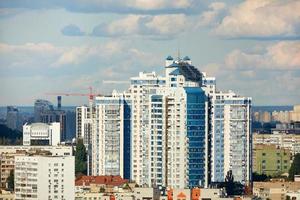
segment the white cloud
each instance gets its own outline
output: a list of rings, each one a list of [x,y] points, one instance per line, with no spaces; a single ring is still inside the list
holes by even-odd
[[[109,93],[113,88],[125,89],[129,86],[125,84],[121,85],[108,84],[103,85],[102,80],[129,80],[129,77],[137,75],[141,68],[147,71],[151,71],[162,63],[158,55],[133,48],[126,42],[117,40],[100,44],[68,47],[64,46],[58,46],[48,43],[32,43],[20,45],[13,45],[0,43],[0,85],[3,85],[0,89],[1,94],[7,98],[0,100],[0,105],[12,104],[10,103],[20,104],[17,93],[23,93],[24,88],[29,87],[27,95],[31,93],[30,97],[22,102],[24,103],[33,102],[34,98],[40,97],[46,92],[71,92],[78,91],[79,88],[87,88],[89,85],[101,90],[101,92]],[[27,83],[22,85],[22,81]]]
[[[239,50],[235,50],[228,54],[225,59],[225,64],[228,68],[235,69],[243,70],[252,69],[259,69],[282,70],[291,70],[300,69],[300,42],[292,41],[284,41],[273,44],[267,47],[264,52],[253,52],[249,53]]]
[[[200,15],[199,22],[198,21],[199,26],[211,26],[216,25],[221,18],[225,13],[227,9],[226,4],[222,2],[214,2],[209,5],[209,10],[204,12]]]
[[[300,42],[296,41],[282,41],[263,47],[258,48],[254,47],[251,51],[245,51],[237,49],[229,53],[225,57],[224,62],[220,63],[211,63],[202,68],[202,70],[207,72],[211,76],[216,76],[218,87],[223,90],[232,89],[238,93],[244,95],[253,97],[254,104],[267,105],[290,105],[299,103],[300,95]]]
[[[152,0],[154,1],[148,0],[92,0],[61,0],[57,1],[41,0],[31,0],[30,3],[26,1],[12,0],[1,0],[0,8],[7,9],[54,9],[63,8],[72,12],[95,13],[103,12],[122,13],[151,14],[174,13],[189,12],[196,11],[200,4],[197,0]]]
[[[63,52],[63,48],[53,46],[52,44],[46,43],[27,43],[23,45],[11,45],[3,43],[0,43],[0,68],[14,68],[23,67],[25,66],[29,68],[33,68],[39,66],[46,66],[48,65]]]
[[[218,35],[230,38],[280,38],[299,39],[300,31],[300,1],[290,0],[285,1],[273,0],[246,0],[237,6],[231,9],[229,15],[223,18],[222,22],[216,27],[215,32]]]
[[[157,0],[153,1],[145,0],[133,0],[131,1],[122,1],[127,5],[125,6],[136,8],[148,10],[155,9],[174,8],[187,8],[191,6],[192,5],[192,1],[190,0],[175,0],[177,1],[171,0]]]
[[[188,22],[187,17],[183,14],[171,14],[169,15],[158,15],[154,16],[144,15],[128,15],[127,17],[113,21],[110,23],[105,24],[101,24],[95,27],[92,33],[93,36],[106,36],[110,37],[117,36],[136,36],[141,35],[146,36],[163,37],[165,36],[170,37],[181,32],[186,28],[189,28],[191,24]]]

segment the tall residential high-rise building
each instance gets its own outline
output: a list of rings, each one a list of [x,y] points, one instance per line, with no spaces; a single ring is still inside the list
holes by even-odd
[[[15,199],[18,200],[29,199],[33,200],[46,199],[53,199],[70,200],[75,198],[75,185],[74,181],[75,173],[75,162],[73,156],[42,156],[16,156],[15,159]]]
[[[110,175],[119,175],[122,177],[129,178],[130,170],[130,144],[128,140],[130,139],[130,107],[123,94],[119,94],[115,92],[111,95],[113,96],[96,97],[95,104],[95,126],[94,133],[96,133],[92,135],[92,171],[91,175],[97,175],[101,174]]]
[[[251,181],[251,165],[252,167],[251,158],[252,158],[251,151],[252,147],[251,124],[251,98],[240,96],[231,91],[227,92],[222,92],[217,90],[215,78],[213,77],[208,77],[205,75],[203,79],[203,87],[207,94],[210,100],[210,158],[211,182],[220,182],[224,181],[226,175],[229,170],[232,170],[235,180],[244,183]]]
[[[131,119],[132,126],[131,133],[131,163],[130,167],[131,171],[131,179],[136,181],[140,185],[146,184],[151,185],[150,175],[151,169],[154,170],[158,168],[163,171],[162,164],[157,166],[157,168],[151,167],[151,163],[150,151],[151,147],[149,146],[151,137],[153,137],[149,131],[151,130],[150,123],[150,103],[149,103],[151,95],[156,94],[157,89],[164,86],[165,82],[164,78],[158,75],[154,72],[150,73],[146,73],[140,72],[138,77],[131,77],[131,84],[128,93],[130,93],[132,111],[131,109],[132,114]],[[155,130],[161,135],[157,139],[162,143],[162,127],[158,125]],[[160,149],[160,153],[154,159],[162,159],[163,155],[163,149]]]
[[[236,180],[245,183],[251,180],[251,112],[251,98],[239,96],[233,92],[222,92],[217,90],[215,78],[206,76],[205,72],[200,72],[192,63],[189,57],[174,59],[170,55],[165,62],[165,75],[161,76],[155,73],[140,72],[139,76],[130,78],[131,83],[129,89],[123,93],[113,93],[112,96],[96,97],[95,114],[88,117],[88,107],[77,107],[77,136],[84,138],[86,134],[83,128],[88,121],[91,125],[91,131],[87,131],[87,135],[91,135],[92,141],[88,142],[91,146],[93,166],[99,171],[93,171],[93,175],[111,175],[113,170],[122,175],[121,165],[123,161],[124,174],[126,165],[130,171],[130,178],[140,185],[157,186],[167,186],[173,188],[183,188],[197,186],[207,186],[211,182],[223,181],[228,170],[232,170]],[[128,156],[121,156],[121,151],[128,152]],[[128,109],[124,109],[127,102]],[[110,158],[117,159],[112,162]],[[120,144],[120,149],[115,145]],[[130,165],[126,164],[129,159]]]
[[[6,123],[8,128],[12,129],[13,130],[17,130],[15,129],[21,130],[22,124],[21,120],[20,119],[20,114],[18,108],[14,106],[7,106]]]

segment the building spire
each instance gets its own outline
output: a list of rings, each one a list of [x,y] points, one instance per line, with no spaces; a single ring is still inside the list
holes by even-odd
[[[178,42],[177,47],[177,58],[179,62],[181,58],[180,57],[180,49],[179,40],[176,42]]]

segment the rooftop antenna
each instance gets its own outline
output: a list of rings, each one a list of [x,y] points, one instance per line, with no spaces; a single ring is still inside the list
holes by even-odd
[[[177,46],[177,55],[178,57],[177,56],[179,62],[180,60],[180,49],[179,40],[176,42],[178,43]]]

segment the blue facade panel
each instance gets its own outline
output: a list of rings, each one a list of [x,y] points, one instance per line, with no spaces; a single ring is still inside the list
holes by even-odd
[[[123,164],[124,168],[124,178],[129,180],[130,178],[131,167],[130,169],[131,162],[131,155],[130,157],[131,147],[131,107],[130,102],[125,100],[124,103],[124,150],[123,152],[124,160]]]
[[[192,187],[201,185],[203,186],[205,182],[205,144],[206,146],[205,139],[205,125],[206,127],[205,118],[205,102],[208,100],[203,90],[200,88],[192,87],[194,88],[185,88],[186,93],[187,97],[187,116],[186,120],[188,143],[188,148],[189,162],[188,167],[189,183],[189,187]]]

